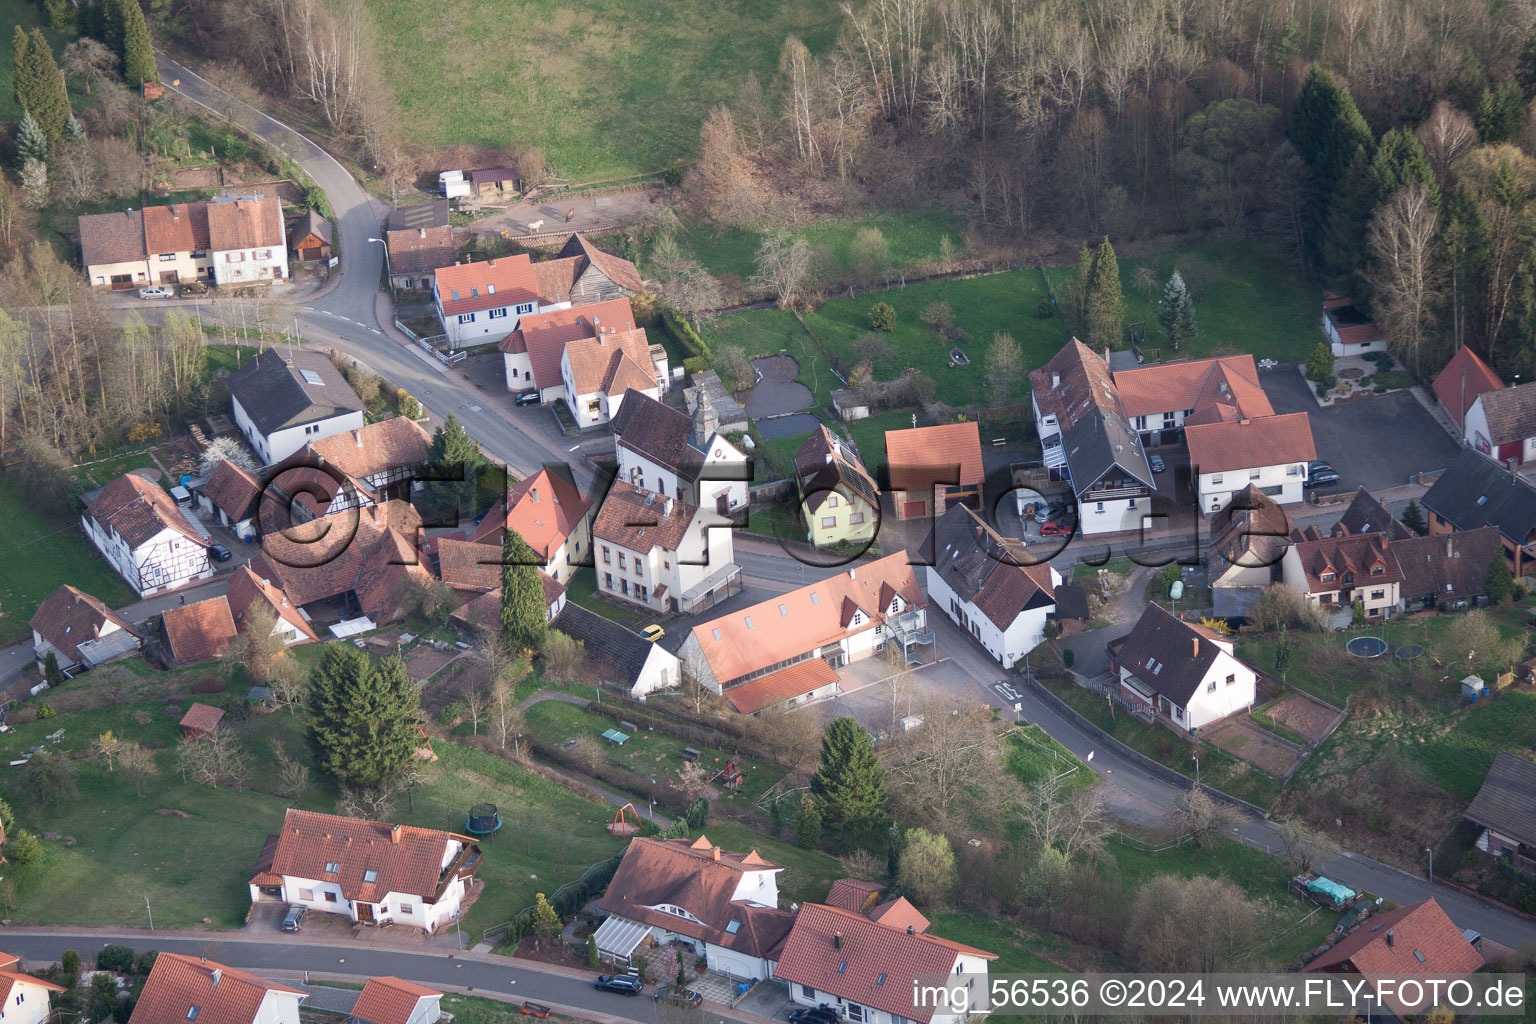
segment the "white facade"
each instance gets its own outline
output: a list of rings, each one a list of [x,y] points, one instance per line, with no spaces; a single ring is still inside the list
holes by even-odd
[[[749,461],[746,455],[717,433],[712,435],[704,454],[704,462],[696,484],[685,487],[675,471],[662,465],[622,444],[616,446],[619,479],[638,487],[719,512],[730,513],[746,507],[749,502]]]
[[[32,633],[35,658],[40,670],[44,664],[49,653],[54,653],[59,666],[62,670],[71,671],[81,665],[75,655],[67,653],[50,642],[34,629]],[[102,622],[99,628],[98,640],[123,631],[122,627],[108,618]]]
[[[255,523],[254,518],[248,518],[237,521],[233,521],[222,509],[217,508],[207,496],[199,492],[196,497],[198,507],[203,514],[213,516],[220,524],[233,532],[240,541],[251,542],[255,537]]]
[[[1256,698],[1256,672],[1232,655],[1232,644],[1228,641],[1216,642],[1202,636],[1200,643],[1216,643],[1219,653],[1207,669],[1193,695],[1189,698],[1187,707],[1179,707],[1170,699],[1159,694],[1154,695],[1158,705],[1155,710],[1171,719],[1174,724],[1185,729],[1197,729],[1252,707]],[[1120,669],[1122,686],[1137,675],[1123,664]],[[1148,689],[1144,683],[1139,688]]]
[[[340,415],[273,431],[270,435],[262,434],[238,399],[232,399],[234,418],[238,428],[261,459],[264,465],[270,465],[283,461],[308,443],[321,440],[347,431],[360,429],[366,426],[363,410],[348,411]]]
[[[103,528],[87,513],[81,521],[87,535],[98,550],[141,598],[165,592],[214,575],[206,544],[195,542],[179,531],[166,528],[147,541],[132,549],[114,527]]]
[[[742,979],[763,979],[771,976],[773,962],[656,925],[650,925],[649,935],[658,944],[677,942],[687,945],[698,955],[705,957],[709,969]],[[778,904],[777,874],[781,867],[768,870],[742,872],[730,900],[767,908],[776,908]],[[670,904],[657,904],[645,908],[704,927],[711,927],[687,908]],[[712,927],[723,928],[724,923],[716,923]]]
[[[1095,500],[1091,492],[1078,501],[1077,508],[1079,533],[1087,535],[1141,530],[1145,520],[1151,513],[1151,499],[1147,496],[1127,498],[1109,498],[1101,501]]]
[[[465,890],[464,878],[456,877],[448,883],[440,900],[435,903],[427,903],[429,896],[390,892],[376,902],[367,904],[354,903],[346,898],[338,882],[308,879],[284,875],[279,899],[289,904],[305,906],[312,911],[344,915],[354,922],[371,919],[377,923],[390,922],[417,927],[432,932],[442,925],[453,921],[458,915]],[[449,842],[445,856],[444,867],[459,853],[462,843]],[[259,886],[252,884],[250,888],[253,903],[262,898]]]
[[[1047,617],[1055,608],[1054,603],[1029,610],[1020,610],[1006,629],[1000,628],[972,602],[959,597],[934,566],[928,566],[926,571],[928,596],[958,625],[972,635],[1005,669],[1010,668],[1043,641]],[[1051,565],[1050,574],[1053,588],[1062,585],[1060,573]]]
[[[503,352],[506,387],[513,392],[528,390],[534,386],[530,353],[526,351],[518,353]]]
[[[831,992],[819,990],[806,985],[786,981],[793,1003],[798,1006],[815,1007],[824,1003],[836,1007],[846,1021],[859,1021],[863,1024],[913,1024],[910,1019],[890,1012],[862,1005]],[[959,954],[947,974],[965,976],[968,982],[979,988],[974,998],[981,1003],[990,992],[988,978],[989,960],[968,954]],[[935,1011],[931,1017],[932,1024],[961,1024],[978,1018],[975,1013]]]
[[[277,245],[215,251],[213,255],[212,270],[215,282],[222,286],[237,285],[288,279],[287,246],[281,242]]]
[[[507,305],[457,314],[445,314],[437,285],[434,279],[432,300],[448,341],[455,347],[474,344],[502,337],[517,329],[522,316],[570,308],[571,302],[544,303],[536,298]]]
[[[48,987],[21,977],[14,977],[12,981],[10,992],[4,1003],[0,1005],[0,1024],[43,1024],[49,1018],[51,991]],[[294,1024],[298,1024],[297,1003],[292,1020]]]
[[[1362,342],[1348,342],[1344,341],[1325,308],[1322,315],[1322,324],[1324,333],[1329,339],[1331,352],[1337,357],[1360,355],[1374,351],[1384,351],[1387,347],[1385,339],[1379,338]]]
[[[1304,498],[1307,463],[1303,461],[1292,463],[1214,473],[1201,473],[1199,477],[1199,501],[1201,510],[1207,514],[1215,512],[1226,506],[1234,496],[1252,483],[1280,505],[1301,502]]]
[[[1513,440],[1498,441],[1492,438],[1483,402],[1483,396],[1479,396],[1468,409],[1463,421],[1463,441],[1487,456],[1503,463],[1517,456],[1523,465],[1536,460],[1536,437]]]
[[[594,557],[599,590],[609,596],[661,612],[669,610],[675,600],[678,611],[705,596],[704,592],[712,582],[722,587],[740,572],[735,566],[731,525],[729,520],[709,510],[697,509],[675,550],[656,545],[646,552],[636,551],[600,537],[594,538]],[[656,590],[664,584],[666,591],[662,597],[656,597]]]
[[[619,412],[624,394],[607,395],[600,391],[579,394],[575,393],[568,359],[562,355],[561,372],[564,385],[560,393],[580,430],[601,425],[610,421]],[[659,387],[654,386],[644,389],[636,389],[652,398],[659,399],[661,392]]]

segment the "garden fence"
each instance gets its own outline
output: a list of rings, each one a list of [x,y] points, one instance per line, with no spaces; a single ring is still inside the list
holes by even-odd
[[[623,855],[616,855],[592,865],[578,878],[564,884],[546,898],[558,914],[565,918],[575,912],[590,899],[593,894],[605,888],[616,872]],[[483,930],[480,942],[499,944],[518,941],[529,933],[535,907],[531,905],[522,909],[510,920]]]

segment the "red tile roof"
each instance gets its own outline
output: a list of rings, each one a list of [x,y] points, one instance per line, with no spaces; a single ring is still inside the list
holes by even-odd
[[[143,212],[146,251],[152,255],[189,252],[195,250],[209,250],[211,246],[207,203],[197,202],[146,207]]]
[[[210,732],[219,727],[224,716],[224,710],[200,703],[192,703],[178,724],[181,728],[205,733]]]
[[[825,660],[819,657],[814,657],[787,668],[758,678],[742,685],[725,689],[724,696],[739,713],[750,714],[789,699],[799,697],[837,681],[838,675]]]
[[[573,482],[561,472],[545,469],[520,482],[509,491],[504,502],[484,518],[470,539],[476,543],[492,542],[500,544],[505,529],[511,529],[522,537],[540,557],[549,560],[577,527],[590,510],[591,501],[580,493]]]
[[[308,620],[303,617],[284,591],[269,580],[259,576],[248,564],[235,571],[231,580],[227,596],[237,627],[243,631],[246,627],[246,620],[253,606],[264,604],[277,621],[287,623],[297,628],[301,635],[311,640],[319,639]]]
[[[593,538],[644,554],[659,546],[665,551],[677,551],[684,540],[689,526],[700,509],[679,499],[668,498],[621,481],[615,481],[610,488],[594,521],[592,529]]]
[[[1296,530],[1293,534],[1294,548],[1307,579],[1308,593],[1316,594],[1369,585],[1386,585],[1403,582],[1404,577],[1401,567],[1386,535],[1377,533],[1331,536],[1308,539],[1309,535]],[[1323,573],[1333,573],[1333,579],[1322,580]],[[1353,577],[1349,583],[1342,582],[1346,572]]]
[[[1440,976],[1475,972],[1483,966],[1484,958],[1470,943],[1433,898],[1374,916],[1308,965],[1306,971],[1336,971],[1347,962],[1358,973],[1368,976],[1413,977]],[[1404,1005],[1388,998],[1388,1005],[1401,1016]]]
[[[1308,414],[1299,412],[1253,419],[1195,425],[1185,428],[1191,466],[1201,473],[1219,473],[1309,461],[1317,458]]]
[[[577,339],[566,344],[563,357],[570,367],[570,379],[574,389],[573,399],[590,393],[622,394],[627,387],[633,386],[641,390],[653,390],[657,387],[650,354],[650,346],[643,328],[628,330],[611,329],[605,322],[602,335]]]
[[[455,254],[452,226],[445,225],[437,227],[425,227],[388,231],[386,238],[390,259],[390,270],[395,274],[422,274],[453,266]]]
[[[885,889],[878,883],[848,878],[834,880],[824,902],[828,905],[856,913],[864,913]]]
[[[796,452],[792,461],[797,482],[807,510],[814,514],[833,493],[841,493],[845,500],[860,498],[873,510],[879,506],[879,487],[872,475],[847,447],[823,425],[819,425]]]
[[[851,632],[840,618],[846,601],[864,612],[867,620],[861,630],[883,620],[894,594],[900,594],[909,607],[926,607],[927,599],[919,584],[907,553],[903,551],[849,569],[833,576],[695,626],[691,632],[717,680],[723,684],[844,638]]]
[[[435,901],[452,876],[444,876],[452,841],[472,846],[470,837],[431,829],[359,820],[289,808],[284,819],[270,870],[275,875],[338,883],[346,899],[373,903],[392,892],[415,896],[424,901]],[[332,861],[340,866],[337,872],[328,872],[324,869]],[[371,881],[364,880],[368,872],[377,872]]]
[[[1024,611],[1043,608],[1054,603],[1054,583],[1050,565],[1031,556],[1020,540],[1003,537],[970,508],[959,504],[950,507],[934,526],[930,536],[931,572],[941,578],[958,597],[975,605],[995,626],[1006,631]]]
[[[172,654],[178,664],[188,665],[220,657],[229,642],[237,633],[227,596],[222,596],[168,609],[162,615],[163,626]]]
[[[146,260],[143,211],[130,209],[130,211],[81,216],[78,223],[82,263],[87,270],[94,266]]]
[[[23,973],[6,969],[0,969],[0,1005],[9,1004],[11,992],[17,984],[34,985],[44,989],[48,992],[59,992],[68,991],[65,986],[48,981]],[[18,959],[12,959],[10,963],[15,963]]]
[[[1043,417],[1056,416],[1059,428],[1063,436],[1082,417],[1095,408],[1114,418],[1124,418],[1121,401],[1105,359],[1074,336],[1045,366],[1030,373],[1029,377],[1034,400]]]
[[[215,251],[233,250],[263,247],[282,248],[286,245],[283,220],[280,201],[274,196],[255,199],[240,199],[210,202],[206,205],[210,246]]]
[[[219,463],[202,489],[203,494],[215,508],[224,512],[232,522],[238,522],[251,518],[255,513],[263,488],[261,481],[253,474],[225,459]]]
[[[478,630],[495,630],[500,629],[501,591],[500,586],[477,596],[454,611],[450,617],[461,625]],[[549,611],[565,592],[565,587],[544,572],[538,573],[546,609],[546,617],[551,618]]]
[[[562,250],[562,255],[572,254],[577,248],[591,265],[616,284],[629,292],[638,292],[643,288],[643,283],[637,270],[635,264],[616,255],[608,253],[591,244],[582,234],[576,233],[571,236]]]
[[[1484,361],[1468,347],[1461,346],[1434,380],[1432,386],[1437,398],[1459,428],[1466,411],[1483,392],[1503,389],[1505,385]]]
[[[188,1020],[193,1006],[197,1006],[196,1024],[253,1024],[268,992],[290,993],[303,998],[306,992],[203,958],[162,952],[157,957],[130,1019],[131,1024],[179,1024]]]
[[[578,339],[595,337],[599,328],[611,327],[619,331],[629,331],[635,328],[632,307],[627,299],[617,299],[599,303],[525,316],[520,320],[518,328],[499,343],[500,351],[514,353],[526,351],[530,357],[535,386],[541,389],[558,386],[562,383],[560,368],[561,357],[567,344]]]
[[[102,489],[87,514],[104,529],[113,528],[133,549],[147,542],[167,528],[205,548],[211,543],[196,532],[169,494],[156,483],[131,473],[113,480]]]
[[[918,1022],[930,1022],[935,1011],[914,1004],[912,978],[919,974],[951,974],[960,955],[994,960],[997,955],[922,932],[908,933],[904,928],[885,925],[853,912],[822,904],[806,904],[799,911],[774,971],[777,977]]]
[[[1214,405],[1232,405],[1239,414],[1250,418],[1273,415],[1273,408],[1258,381],[1257,367],[1251,354],[1162,364],[1114,373],[1113,377],[1127,416],[1148,415],[1170,411],[1202,410]]]
[[[398,416],[310,443],[305,447],[325,464],[354,479],[360,480],[373,474],[426,462],[430,454],[431,436],[418,422]],[[288,464],[302,462],[305,453],[302,449]]]
[[[519,303],[531,303],[539,300],[531,259],[526,253],[515,256],[443,267],[435,270],[436,288],[444,315],[451,315],[509,306]]]
[[[46,597],[29,622],[29,626],[64,655],[66,665],[80,662],[78,644],[99,639],[103,634],[104,627],[110,623],[120,629],[134,632],[130,625],[98,599],[70,585],[63,585]]]
[[[871,920],[886,926],[904,930],[910,927],[917,933],[926,932],[931,923],[918,909],[904,897],[899,897],[871,909],[867,915]]]
[[[251,568],[259,577],[277,583],[293,603],[300,606],[355,590],[365,614],[388,619],[403,613],[402,588],[406,580],[430,581],[432,576],[416,555],[414,543],[422,522],[411,505],[400,500],[358,509],[355,521],[351,515],[328,517],[262,534],[262,551],[251,561]]]
[[[985,475],[982,459],[978,423],[971,421],[885,432],[886,454],[892,488],[898,490],[915,490],[934,486],[933,476],[937,475],[948,484],[953,485],[949,479],[958,467],[958,486],[981,484]]]
[[[501,587],[502,565],[502,553],[500,545],[441,538],[437,545],[439,575],[445,585],[456,590],[483,593]]]
[[[570,302],[571,292],[581,272],[583,260],[579,257],[569,257],[546,260],[534,263],[533,268],[536,287],[542,301],[547,304]]]
[[[371,1024],[407,1024],[420,1001],[425,998],[440,997],[441,992],[392,976],[369,978],[351,1011],[351,1018]]]

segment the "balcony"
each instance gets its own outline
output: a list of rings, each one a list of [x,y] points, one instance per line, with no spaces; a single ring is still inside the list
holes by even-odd
[[[1127,499],[1137,499],[1149,496],[1151,492],[1143,486],[1108,488],[1091,490],[1081,496],[1080,501],[1085,503]]]

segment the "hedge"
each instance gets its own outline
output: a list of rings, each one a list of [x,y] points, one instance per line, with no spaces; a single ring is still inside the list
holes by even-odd
[[[664,308],[660,316],[665,327],[690,356],[699,357],[712,361],[713,357],[711,350],[694,328],[672,310]]]

